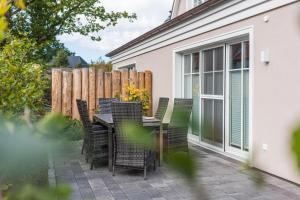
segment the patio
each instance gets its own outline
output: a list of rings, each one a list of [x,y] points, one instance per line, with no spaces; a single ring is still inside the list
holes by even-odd
[[[164,166],[158,168],[155,172],[150,171],[146,181],[143,180],[142,172],[123,170],[117,170],[115,178],[108,170],[107,166],[99,167],[92,171],[89,168],[89,164],[86,163],[83,156],[79,153],[81,147],[79,143],[74,143],[71,149],[66,150],[64,154],[55,156],[55,172],[57,184],[64,183],[70,184],[73,190],[72,200],[96,199],[97,200],[121,200],[125,199],[136,200],[155,200],[194,199],[194,196],[182,178]],[[233,161],[218,154],[206,151],[196,146],[190,145],[192,150],[198,157],[198,164],[201,160],[201,170],[198,171],[198,177],[200,182],[211,200],[247,200],[251,199],[256,200],[276,200],[299,199],[300,194],[300,190],[298,186],[272,176],[265,174],[266,185],[262,188],[255,186],[246,173],[240,171],[240,163]]]

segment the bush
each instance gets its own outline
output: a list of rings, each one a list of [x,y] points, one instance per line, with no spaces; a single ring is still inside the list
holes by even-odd
[[[29,107],[34,112],[39,112],[43,111],[43,107],[45,102],[44,97],[44,93],[49,85],[49,81],[44,76],[44,70],[42,64],[34,60],[36,52],[36,44],[30,40],[25,38],[15,38],[11,36],[7,37],[0,53],[0,110],[7,113],[17,114],[23,112],[25,106]]]

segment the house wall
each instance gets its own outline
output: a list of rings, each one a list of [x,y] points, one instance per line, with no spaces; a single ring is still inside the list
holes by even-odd
[[[190,38],[146,53],[121,62],[114,63],[114,69],[135,62],[138,70],[142,70],[149,69],[153,71],[154,78],[153,85],[154,109],[156,109],[157,103],[159,97],[168,97],[173,98],[172,88],[173,60],[173,50],[179,47],[204,40],[218,35],[236,30],[244,27],[253,26],[254,38],[253,48],[254,50],[253,79],[252,92],[253,90],[252,103],[252,122],[253,166],[270,173],[294,182],[300,183],[300,177],[296,169],[294,160],[291,151],[290,138],[292,129],[300,122],[300,90],[298,85],[300,76],[300,60],[299,56],[300,42],[300,3],[296,2],[256,16]],[[267,65],[260,61],[260,52],[263,50],[269,50],[270,56],[270,63]],[[263,143],[268,145],[268,150],[263,152],[262,148]],[[270,18],[268,24],[263,20],[266,15]],[[172,105],[170,105],[168,114],[170,112]],[[169,114],[166,118],[167,121]]]
[[[176,10],[173,10],[172,18],[174,18],[182,14],[187,11],[187,1],[189,0],[177,0],[175,1],[175,5],[174,9]]]

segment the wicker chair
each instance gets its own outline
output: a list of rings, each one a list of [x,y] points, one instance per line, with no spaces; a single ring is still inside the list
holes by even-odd
[[[189,125],[190,116],[192,111],[193,101],[192,99],[175,99],[174,101],[174,105],[173,112],[171,118],[170,124],[168,125],[167,132],[165,139],[165,147],[166,147],[165,151],[184,151],[188,152],[188,142],[187,137]]]
[[[161,120],[159,121],[163,121],[164,116],[165,116],[166,111],[168,107],[169,98],[160,98],[159,101],[158,107],[156,112],[154,116],[155,118]]]
[[[82,122],[85,130],[85,135],[82,149],[82,153],[83,153],[85,148],[86,156],[86,161],[91,161],[91,167],[90,167],[92,170],[96,161],[107,161],[108,157],[108,132],[100,126],[92,123],[91,122],[88,115],[88,110],[86,101],[78,100],[77,99],[77,103],[80,116]]]
[[[132,121],[142,126],[143,125],[142,118],[142,103],[133,102],[129,103],[113,102],[112,105],[112,113],[114,124],[115,129],[114,142],[114,147],[113,170],[113,175],[115,175],[115,167],[131,168],[140,170],[144,170],[144,179],[146,179],[147,169],[152,163],[155,170],[155,152],[142,147],[127,140],[125,134],[123,129],[122,131],[122,123],[128,121]],[[154,132],[148,133],[150,134]]]
[[[116,98],[100,98],[99,100],[100,114],[110,114],[112,113],[112,109],[111,106],[112,102],[116,102],[120,101]]]

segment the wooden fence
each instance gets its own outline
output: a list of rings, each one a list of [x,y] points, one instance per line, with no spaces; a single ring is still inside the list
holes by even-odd
[[[80,119],[76,103],[76,99],[86,100],[88,103],[89,114],[91,118],[98,107],[98,98],[127,97],[127,87],[132,85],[140,89],[145,89],[149,92],[150,98],[150,107],[148,115],[152,115],[152,72],[150,71],[140,72],[123,70],[125,71],[119,71],[105,72],[101,70],[93,68],[67,69],[58,69],[52,69],[52,111],[61,113],[68,116],[72,116],[73,119]]]

